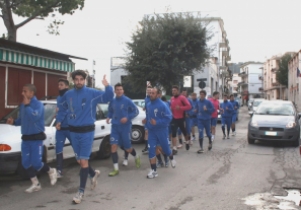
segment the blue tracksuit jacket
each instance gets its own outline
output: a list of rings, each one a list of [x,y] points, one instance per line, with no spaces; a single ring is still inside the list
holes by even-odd
[[[133,101],[124,95],[120,97],[116,97],[110,102],[108,110],[108,118],[112,119],[111,123],[115,125],[120,125],[123,124],[119,121],[123,118],[126,117],[128,120],[126,124],[131,124],[131,120],[135,118],[139,113],[137,106],[132,102]]]
[[[145,111],[147,109],[147,105],[150,101],[150,96],[146,96],[144,100],[145,100]]]
[[[158,130],[167,129],[168,126],[172,119],[172,115],[170,109],[166,105],[161,99],[155,99],[154,101],[150,101],[147,105],[146,124],[149,130],[153,130],[157,129]],[[153,125],[150,123],[151,119],[155,119],[156,121],[156,125]]]
[[[237,114],[237,112],[240,106],[239,105],[237,101],[235,100],[231,101],[230,99],[230,103],[232,104],[233,108],[233,113],[231,114]],[[236,105],[237,108],[236,109],[234,108]]]
[[[197,118],[200,120],[207,120],[211,119],[211,116],[214,111],[214,107],[210,100],[205,99],[201,100],[201,99],[197,101]],[[206,106],[207,110],[205,111],[203,107]]]
[[[44,107],[42,103],[34,96],[31,100],[29,105],[20,104],[20,113],[19,118],[14,121],[14,125],[19,126],[17,125],[21,125],[21,134],[24,135],[28,135],[37,134],[43,132],[44,132],[45,128],[44,127]]]
[[[232,103],[231,103],[228,101],[225,102],[224,100],[224,102],[220,104],[220,108],[224,110],[221,114],[221,117],[224,118],[231,118],[234,110],[233,107]],[[228,109],[228,110],[226,109],[227,107]]]
[[[101,91],[84,86],[83,88],[79,89],[75,88],[67,92],[61,97],[61,101],[62,109],[58,111],[57,122],[62,122],[65,118],[66,112],[68,109],[67,117],[69,125],[76,127],[93,125],[95,121],[96,111],[96,105],[99,103],[107,103],[113,99],[114,95],[113,88],[110,86],[106,86],[105,91]]]
[[[193,111],[193,103],[191,99],[187,97],[187,99],[189,102],[191,106],[191,109],[187,111],[185,111],[185,114],[189,116],[190,117],[192,117],[195,113]]]
[[[65,112],[64,116],[62,116],[61,126],[62,128],[66,128],[68,127],[68,123],[67,114],[68,110],[66,110],[66,114]],[[58,110],[64,110],[64,108],[62,106],[62,97],[66,92],[61,96],[58,96],[57,99],[57,106]]]
[[[192,111],[195,109],[197,109],[198,100],[197,99],[193,100],[191,98],[192,106]],[[192,117],[193,116],[196,116],[197,114],[198,113],[193,113]]]

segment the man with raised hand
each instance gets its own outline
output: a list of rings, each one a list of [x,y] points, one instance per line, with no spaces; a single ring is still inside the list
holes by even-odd
[[[95,188],[97,184],[97,179],[100,173],[100,170],[94,170],[89,164],[89,160],[91,153],[94,138],[96,107],[98,103],[108,103],[113,99],[114,95],[113,89],[106,80],[106,75],[104,75],[102,82],[105,87],[105,91],[96,90],[85,86],[86,74],[83,70],[77,70],[72,73],[72,78],[74,82],[74,88],[63,95],[61,101],[62,108],[58,110],[56,127],[59,131],[61,128],[61,124],[67,114],[70,132],[70,136],[72,141],[72,146],[74,150],[76,158],[81,167],[80,174],[80,186],[77,194],[73,198],[73,202],[77,204],[81,203],[84,195],[88,174],[91,178],[91,189]]]

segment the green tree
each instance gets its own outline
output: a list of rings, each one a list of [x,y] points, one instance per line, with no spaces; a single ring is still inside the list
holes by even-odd
[[[286,87],[288,87],[288,63],[291,59],[292,58],[291,54],[285,54],[285,55],[281,57],[279,64],[279,69],[276,74],[276,79],[278,83]]]
[[[127,79],[135,91],[141,92],[145,91],[146,81],[151,81],[151,84],[162,87],[167,91],[170,91],[171,85],[182,83],[184,75],[192,75],[194,70],[201,71],[210,55],[210,51],[206,43],[210,38],[205,27],[202,26],[200,18],[195,17],[188,13],[172,13],[163,15],[145,16],[136,31],[132,34],[131,41],[126,43],[127,50],[128,54],[126,59],[125,68],[129,75]]]
[[[43,19],[51,14],[54,18],[55,14],[53,13],[57,12],[63,15],[66,14],[72,14],[78,9],[83,9],[85,0],[0,0],[1,17],[2,17],[5,26],[7,30],[8,36],[8,40],[15,41],[17,40],[17,30],[26,24],[35,19]],[[58,20],[54,20],[48,28],[48,32],[52,34],[58,34],[58,29],[59,25],[63,24],[65,22]],[[13,14],[26,18],[22,22],[15,24],[13,17]]]

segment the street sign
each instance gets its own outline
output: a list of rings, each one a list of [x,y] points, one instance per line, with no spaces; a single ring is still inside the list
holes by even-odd
[[[183,87],[187,88],[191,88],[192,82],[191,76],[184,76],[183,79]]]
[[[199,87],[202,89],[206,87],[206,83],[204,81],[200,81],[199,83]]]

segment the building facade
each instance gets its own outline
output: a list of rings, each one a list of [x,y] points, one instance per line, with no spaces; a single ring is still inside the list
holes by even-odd
[[[276,78],[277,71],[279,70],[279,65],[281,58],[285,55],[289,54],[292,56],[296,53],[294,52],[288,52],[283,55],[280,55],[274,56],[269,59],[264,63],[263,72],[263,79],[264,87],[263,85],[264,91],[264,98],[270,100],[278,100],[276,99],[287,100],[288,98],[288,91],[287,87],[283,86],[284,85],[279,84]]]
[[[263,80],[262,75],[263,63],[257,62],[245,62],[247,63],[243,63],[240,67],[240,71],[239,76],[241,77],[241,81],[238,85],[238,93],[244,96],[247,94],[249,98],[258,98],[263,97]]]
[[[2,117],[9,113],[10,111],[20,105],[22,101],[22,89],[24,85],[30,83],[35,85],[37,89],[36,97],[41,100],[42,99],[46,100],[56,98],[58,94],[57,84],[58,78],[67,78],[68,73],[74,71],[75,65],[70,58],[81,59],[86,60],[86,59],[51,51],[44,49],[2,39],[0,39],[0,117]]]
[[[289,62],[288,65],[288,71],[289,69],[288,76],[288,100],[289,100],[295,103],[296,106],[299,111],[301,110],[301,103],[300,101],[301,97],[300,88],[300,75],[298,72],[298,68],[300,71],[301,65],[301,49],[299,52],[295,54]]]

